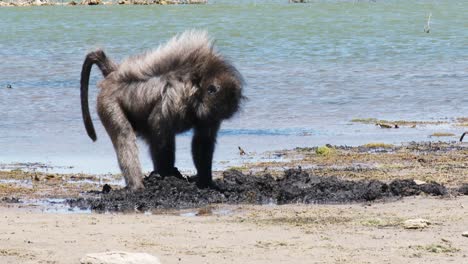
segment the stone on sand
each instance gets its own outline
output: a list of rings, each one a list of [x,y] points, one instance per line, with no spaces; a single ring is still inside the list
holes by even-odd
[[[411,219],[407,220],[403,223],[403,227],[406,229],[420,229],[428,227],[431,224],[429,220],[419,218],[417,219]]]
[[[423,181],[415,179],[416,180],[413,180],[417,186],[418,185],[428,184],[424,181]]]
[[[96,253],[88,254],[80,260],[80,264],[161,264],[158,258],[149,254],[145,253],[134,253],[119,251],[112,251],[108,252]]]

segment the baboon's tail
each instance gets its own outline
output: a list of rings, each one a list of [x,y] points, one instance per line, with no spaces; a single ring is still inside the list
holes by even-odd
[[[460,142],[462,142],[465,135],[468,134],[468,132],[464,132],[461,137],[460,140]]]
[[[81,76],[81,91],[81,102],[82,114],[84,123],[88,136],[95,142],[97,138],[90,114],[88,100],[88,93],[89,79],[92,66],[96,64],[102,72],[104,78],[116,69],[116,65],[110,60],[106,57],[105,53],[101,50],[96,50],[96,51],[88,53],[82,67]]]

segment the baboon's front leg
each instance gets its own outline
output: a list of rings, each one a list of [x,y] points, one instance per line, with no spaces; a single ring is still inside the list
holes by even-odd
[[[150,143],[150,148],[154,169],[155,172],[159,173],[162,177],[169,176],[175,176],[179,178],[183,178],[180,172],[175,167],[175,135],[172,133],[157,133],[152,136]]]
[[[116,152],[119,165],[126,182],[127,187],[133,190],[141,189],[144,188],[143,181],[143,175],[139,159],[136,135],[130,123],[117,103],[113,104],[109,104],[104,107],[98,107],[98,112],[102,122],[111,139]]]
[[[215,187],[212,181],[212,165],[213,153],[215,148],[216,140],[217,133],[219,129],[219,123],[214,124],[201,124],[196,126],[194,130],[194,135],[192,141],[192,154],[195,166],[197,170],[197,174],[198,178],[197,182],[197,186],[201,188],[211,187]]]

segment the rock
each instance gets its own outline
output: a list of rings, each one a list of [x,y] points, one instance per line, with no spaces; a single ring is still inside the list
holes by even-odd
[[[98,5],[102,4],[102,1],[100,0],[83,0],[81,3],[81,5]]]
[[[376,125],[381,127],[382,128],[395,128],[395,126],[391,124],[383,123],[377,123]]]
[[[133,5],[147,5],[148,3],[148,1],[144,0],[133,0],[131,1]]]
[[[425,181],[417,180],[412,180],[417,184],[415,185],[420,185],[427,184]]]
[[[52,3],[48,0],[22,0],[5,2],[0,0],[0,6],[35,6],[52,5]]]
[[[161,264],[158,258],[154,256],[150,255],[146,253],[134,253],[119,251],[112,251],[108,252],[87,254],[84,258],[83,257],[80,261],[81,264]]]
[[[189,4],[206,4],[207,2],[207,0],[187,0],[186,3]]]
[[[408,219],[410,220],[406,220],[403,224],[403,227],[406,229],[420,229],[428,227],[431,224],[429,220],[423,219]]]
[[[468,237],[468,231],[466,231],[462,233],[462,236],[467,237]]]

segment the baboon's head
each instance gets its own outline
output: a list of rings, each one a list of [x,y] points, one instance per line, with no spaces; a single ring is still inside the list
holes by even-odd
[[[201,77],[199,81],[201,103],[197,112],[199,116],[204,119],[215,120],[221,120],[230,118],[239,110],[241,102],[244,97],[242,93],[243,80],[239,72],[230,64],[222,60],[216,60],[208,66],[204,76]]]

